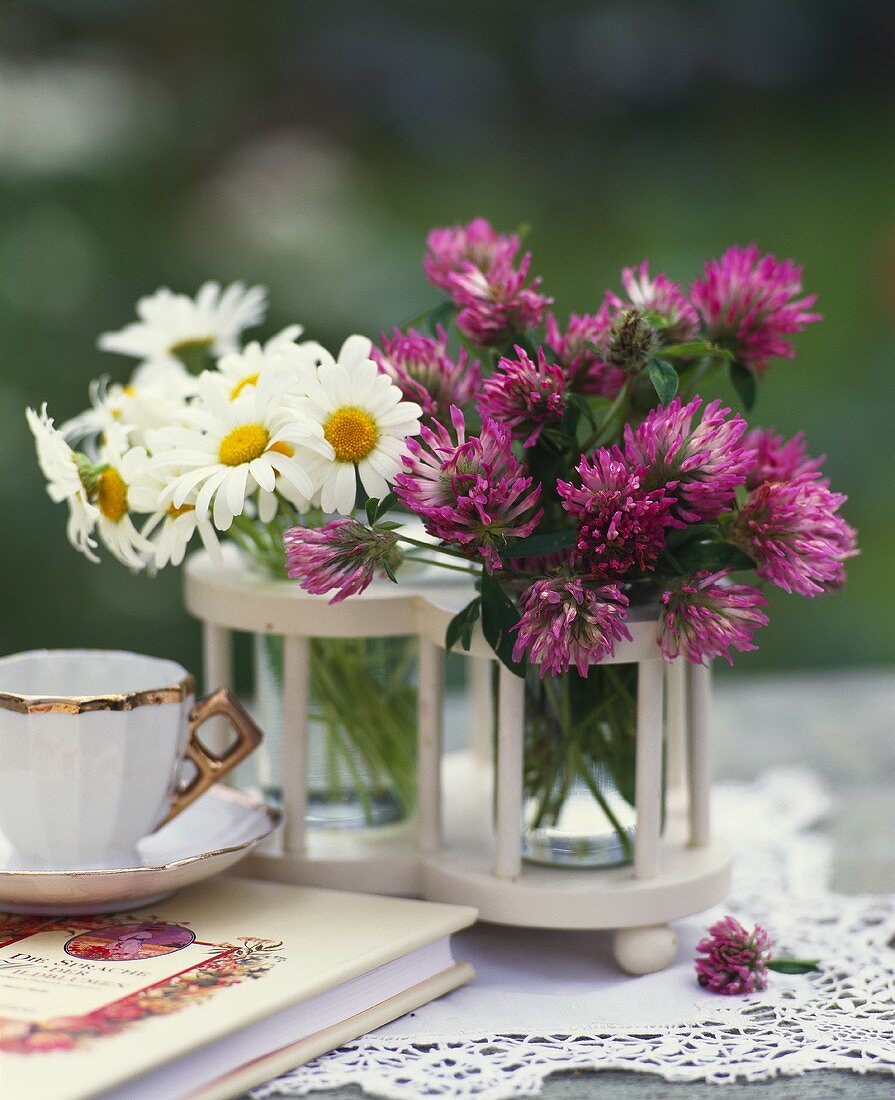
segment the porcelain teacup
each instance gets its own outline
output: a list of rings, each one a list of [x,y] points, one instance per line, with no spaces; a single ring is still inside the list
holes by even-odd
[[[87,869],[135,866],[137,842],[175,816],[256,748],[262,733],[232,695],[223,688],[196,702],[194,678],[177,662],[120,651],[40,650],[0,658],[0,829],[14,849],[17,866],[33,869]],[[215,715],[225,716],[236,734],[232,746],[220,755],[212,754],[198,738],[198,726]],[[183,760],[191,761],[195,771],[188,779],[181,778]]]

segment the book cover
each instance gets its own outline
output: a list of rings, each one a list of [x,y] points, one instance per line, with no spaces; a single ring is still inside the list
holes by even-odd
[[[336,1043],[363,1032],[365,1017],[345,999],[345,1019],[339,1018],[338,988],[405,957],[421,957],[421,951],[471,923],[477,914],[470,908],[273,884],[226,877],[177,894],[155,906],[132,913],[76,918],[0,917],[0,1089],[5,1100],[78,1100],[110,1090],[206,1046],[213,1052],[224,1037],[252,1027],[263,1043],[264,1019],[329,992],[329,1018],[310,1030],[291,1055],[286,1044],[278,1044],[280,1057],[269,1076],[322,1051],[319,1037],[331,1031]],[[469,973],[446,956],[432,956],[446,979],[431,974],[418,992],[418,1004],[469,978]],[[397,1016],[409,1001],[394,970],[370,1018],[382,1024],[392,1001]],[[222,1065],[220,1076],[212,1060],[201,1069],[206,1081],[232,1073],[235,1067]],[[405,967],[404,981],[413,986],[415,971]],[[263,1081],[266,1072],[259,1068],[254,1077]],[[357,1015],[356,1030],[345,1023]]]

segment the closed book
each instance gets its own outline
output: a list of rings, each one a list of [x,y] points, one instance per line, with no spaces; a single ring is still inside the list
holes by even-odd
[[[233,1096],[402,1015],[468,981],[472,968],[453,959],[449,936],[476,920],[472,908],[323,890],[223,877],[132,913],[89,917],[51,918],[0,915],[0,1096],[5,1100],[79,1100],[99,1096],[121,1100],[215,1100]]]

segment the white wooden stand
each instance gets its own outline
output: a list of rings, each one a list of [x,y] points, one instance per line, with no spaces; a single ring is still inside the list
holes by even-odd
[[[729,854],[710,837],[709,669],[676,663],[664,666],[655,639],[655,620],[628,620],[633,640],[617,646],[614,663],[638,663],[635,854],[632,866],[587,870],[522,864],[521,837],[524,682],[502,667],[499,676],[498,766],[494,782],[489,743],[488,671],[493,654],[479,631],[472,637],[473,731],[468,751],[443,753],[443,641],[447,624],[471,597],[468,587],[374,584],[362,595],[335,605],[305,593],[297,583],[268,579],[246,567],[235,555],[220,569],[203,553],[191,557],[185,569],[186,608],[203,622],[208,687],[232,686],[231,632],[272,633],[285,636],[283,794],[285,821],[279,848],[251,857],[241,868],[252,877],[474,905],[484,920],[501,924],[561,929],[615,929],[614,952],[619,966],[635,975],[662,969],[674,959],[676,943],[669,921],[703,910],[723,899],[729,888]],[[415,634],[419,638],[418,807],[414,820],[393,826],[358,831],[308,830],[305,825],[308,712],[308,644],[311,637],[377,637]],[[668,789],[665,826],[662,831],[663,743],[667,744]]]

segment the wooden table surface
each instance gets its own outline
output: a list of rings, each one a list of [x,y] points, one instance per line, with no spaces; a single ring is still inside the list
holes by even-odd
[[[826,780],[836,799],[835,810],[823,827],[834,843],[833,889],[846,893],[878,893],[895,891],[895,672],[838,672],[754,677],[728,676],[717,683],[713,728],[716,775],[745,780],[773,766],[798,764],[811,766]],[[810,1100],[895,1100],[895,1079],[886,1075],[861,1075],[827,1071],[751,1084],[670,1084],[651,1074],[594,1071],[557,1074],[548,1079],[541,1094],[547,1100],[596,1097],[600,1100]],[[353,1087],[309,1094],[319,1100],[353,1100],[366,1094]]]

